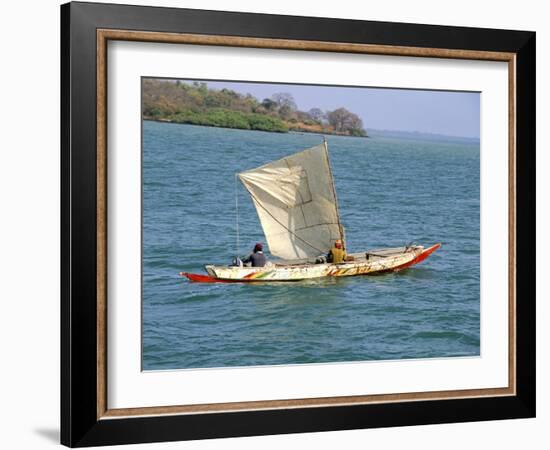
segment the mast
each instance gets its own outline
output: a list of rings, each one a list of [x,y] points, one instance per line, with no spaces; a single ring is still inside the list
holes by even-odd
[[[332,167],[330,161],[328,153],[328,146],[327,141],[325,136],[323,134],[323,142],[325,149],[325,155],[327,160],[327,164],[329,169],[331,186],[335,202],[335,204],[337,219],[340,236],[344,250],[346,249],[345,237],[344,228],[341,222],[339,209],[339,205],[336,193],[335,185]]]

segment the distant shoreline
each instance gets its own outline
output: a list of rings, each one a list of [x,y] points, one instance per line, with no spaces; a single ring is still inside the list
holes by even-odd
[[[260,130],[244,128],[211,125],[207,124],[199,124],[187,122],[183,122],[162,118],[154,118],[145,116],[141,118],[145,121],[163,123],[167,123],[185,125],[189,125],[207,127],[213,128],[232,129],[246,131],[260,131],[270,133],[286,134],[291,133],[303,133],[332,136],[336,136],[360,138],[362,139],[371,137],[367,134],[362,136],[354,136],[349,134],[334,132],[329,132],[296,128],[297,129],[290,129],[285,131],[271,130]]]
[[[419,131],[402,130],[382,129],[371,128],[369,131],[370,136],[374,137],[378,135],[389,135],[398,137],[414,139],[445,140],[456,140],[474,142],[480,143],[480,137],[464,136],[450,135],[438,133],[434,133]]]
[[[161,118],[157,119],[149,117],[142,117],[142,120],[152,122],[177,124],[216,128],[227,129],[232,129],[246,131],[260,131],[268,133],[277,133],[281,134],[296,133],[302,133],[332,136],[350,137],[357,138],[374,138],[381,135],[386,137],[390,136],[410,139],[415,140],[453,140],[476,143],[480,144],[480,138],[476,137],[458,136],[411,131],[392,130],[386,129],[375,129],[369,130],[369,134],[364,136],[352,136],[345,134],[330,133],[318,131],[300,130],[291,129],[286,131],[264,130],[260,130],[243,128],[219,126],[204,124],[197,124],[181,122]]]

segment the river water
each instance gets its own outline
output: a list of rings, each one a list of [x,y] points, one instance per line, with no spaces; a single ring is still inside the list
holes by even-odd
[[[331,279],[283,284],[194,284],[177,275],[182,271],[203,273],[204,264],[228,264],[236,254],[235,197],[235,172],[249,169],[322,142],[318,135],[293,133],[284,134],[215,128],[144,121],[143,126],[142,182],[143,188],[143,281],[142,288],[143,370],[148,370],[447,357],[480,355],[480,233],[480,152],[478,140],[376,132],[369,139],[328,136],[328,145],[349,252],[403,245],[412,241],[427,246],[441,241],[443,247],[420,265],[395,274]],[[242,186],[238,185],[240,243],[239,255],[247,255],[256,241],[265,242],[253,204]]]

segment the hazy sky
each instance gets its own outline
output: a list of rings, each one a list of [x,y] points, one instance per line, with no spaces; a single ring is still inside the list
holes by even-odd
[[[207,81],[208,87],[216,89],[228,88],[240,93],[250,93],[261,101],[277,92],[287,92],[293,95],[299,109],[307,111],[315,106],[325,111],[343,107],[359,115],[366,129],[394,130],[431,133],[455,136],[480,138],[480,93],[443,91],[431,91],[396,89],[313,86],[304,85]]]

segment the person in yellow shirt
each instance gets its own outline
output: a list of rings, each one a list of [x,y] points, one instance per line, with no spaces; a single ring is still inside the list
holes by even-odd
[[[327,260],[328,262],[337,264],[346,261],[346,253],[343,248],[342,241],[339,239],[335,241],[335,242],[333,247],[329,251]]]

